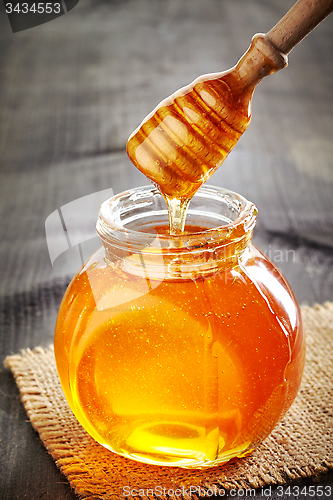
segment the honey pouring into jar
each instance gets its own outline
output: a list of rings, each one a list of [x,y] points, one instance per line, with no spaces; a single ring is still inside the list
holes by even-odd
[[[189,87],[181,90],[159,106],[129,139],[128,152],[134,164],[159,186],[138,188],[119,194],[102,204],[97,229],[103,244],[71,282],[60,306],[55,335],[55,353],[58,371],[65,395],[75,415],[91,436],[108,449],[125,457],[151,464],[201,468],[221,464],[233,458],[246,456],[266,437],[289,408],[297,394],[304,366],[305,346],[298,304],[287,282],[266,256],[252,245],[251,241],[257,213],[255,206],[241,196],[226,190],[202,185],[221,164],[249,124],[251,97],[258,81],[286,65],[286,53],[332,10],[333,1],[299,1],[267,35],[256,35],[248,51],[231,71],[198,79]]]

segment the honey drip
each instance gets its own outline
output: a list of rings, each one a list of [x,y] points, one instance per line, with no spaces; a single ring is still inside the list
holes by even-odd
[[[184,228],[185,226],[187,209],[191,198],[184,198],[186,199],[178,198],[172,198],[166,197],[167,204],[169,217],[169,224],[170,234],[175,235],[184,233]]]
[[[168,208],[171,234],[177,234],[183,231],[187,208],[192,197],[202,184],[220,167],[249,125],[251,117],[251,102],[254,89],[262,78],[286,66],[288,60],[270,44],[266,35],[256,35],[253,39],[250,47],[234,68],[225,72],[201,76],[190,85],[181,89],[165,100],[144,120],[140,126],[130,137],[127,144],[127,152],[134,165],[157,185],[166,200]]]

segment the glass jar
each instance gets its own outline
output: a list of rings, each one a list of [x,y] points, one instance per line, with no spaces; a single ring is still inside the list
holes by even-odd
[[[252,203],[232,192],[208,186],[202,187],[191,201],[184,235],[168,235],[168,216],[163,197],[155,187],[147,186],[116,195],[102,204],[97,227],[103,246],[90,259],[70,284],[61,304],[55,332],[55,352],[58,370],[63,389],[74,414],[95,440],[114,452],[129,458],[148,463],[189,467],[213,466],[250,453],[269,433],[289,408],[298,391],[304,366],[305,348],[299,308],[290,287],[275,266],[251,242],[257,211]]]

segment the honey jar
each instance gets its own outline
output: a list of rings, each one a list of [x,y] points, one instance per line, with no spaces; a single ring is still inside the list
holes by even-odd
[[[101,445],[122,456],[151,464],[198,468],[218,465],[233,458],[246,456],[268,435],[293,402],[299,387],[304,366],[305,348],[299,308],[290,287],[274,264],[251,242],[257,214],[256,206],[237,193],[210,186],[203,186],[194,195],[188,210],[185,229],[182,234],[170,235],[167,208],[161,192],[153,186],[146,186],[118,194],[102,204],[97,225],[102,247],[92,256],[70,284],[60,307],[55,334],[55,352],[58,371],[64,392],[71,408],[82,425]]]

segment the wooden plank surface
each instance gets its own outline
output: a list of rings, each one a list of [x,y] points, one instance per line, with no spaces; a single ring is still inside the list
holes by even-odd
[[[83,196],[111,187],[115,193],[148,182],[132,165],[125,154],[126,138],[160,100],[201,74],[223,70],[233,66],[247,48],[254,33],[268,31],[292,5],[292,0],[82,0],[71,12],[47,24],[13,35],[2,2],[0,8],[0,110],[0,301],[0,336],[1,358],[22,348],[49,344],[52,340],[57,309],[70,275],[75,273],[79,264],[75,250],[59,258],[52,267],[47,248],[44,225],[47,217],[61,206]],[[264,80],[255,91],[252,124],[223,166],[211,179],[210,183],[229,188],[246,196],[258,206],[260,212],[254,240],[281,268],[302,304],[333,300],[333,57],[333,15],[326,20],[290,54],[288,68]],[[13,379],[8,371],[1,370],[0,411],[1,443],[0,447],[1,499],[76,499],[27,421]],[[330,484],[331,478],[326,476],[321,484]]]

